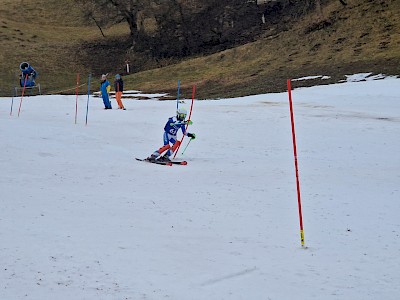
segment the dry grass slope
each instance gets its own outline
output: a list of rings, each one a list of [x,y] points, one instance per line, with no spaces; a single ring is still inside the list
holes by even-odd
[[[252,43],[206,57],[202,57],[164,68],[141,73],[131,79],[133,84],[149,90],[158,90],[161,86],[167,91],[173,91],[176,85],[175,79],[179,77],[182,81],[188,84],[184,87],[186,93],[190,93],[190,84],[196,83],[198,87],[198,93],[200,97],[235,96],[285,90],[286,78],[295,78],[310,75],[327,75],[332,76],[332,80],[299,82],[295,84],[309,85],[319,83],[329,83],[344,79],[344,75],[359,72],[373,72],[400,75],[400,20],[397,16],[400,12],[400,1],[392,0],[355,0],[345,7],[336,1],[324,8],[324,15],[328,23],[319,23],[317,16],[309,16],[296,24],[292,30],[269,36]]]
[[[80,45],[84,42],[97,40],[102,38],[101,33],[95,25],[87,25],[80,10],[74,4],[74,0],[38,0],[32,1],[0,0],[0,61],[2,68],[2,72],[0,76],[0,94],[4,96],[10,96],[14,86],[18,85],[19,63],[27,60],[39,73],[38,79],[45,93],[52,93],[66,90],[66,93],[74,93],[74,88],[76,81],[76,73],[87,74],[92,70],[83,65],[78,58]],[[122,32],[127,35],[128,31],[127,26],[122,25],[103,30],[109,36],[118,36]]]
[[[346,7],[334,0],[324,8],[324,22],[311,15],[297,23],[291,30],[272,35],[265,31],[265,36],[257,41],[212,55],[190,59],[177,64],[134,74],[125,78],[127,88],[138,89],[150,92],[166,91],[174,95],[176,91],[177,80],[181,79],[184,96],[190,97],[192,84],[198,84],[197,96],[201,98],[236,96],[284,90],[286,79],[310,75],[330,75],[332,79],[323,83],[337,82],[347,74],[359,72],[373,72],[400,75],[400,0],[351,0]],[[110,51],[114,47],[113,41],[128,34],[128,26],[120,25],[106,29],[106,34],[111,40],[104,40],[96,26],[87,24],[83,21],[81,12],[74,7],[72,0],[59,1],[51,0],[24,1],[24,8],[20,8],[22,1],[10,0],[0,0],[0,59],[2,70],[0,77],[0,95],[10,95],[13,86],[17,81],[18,66],[21,61],[29,61],[40,73],[40,82],[47,93],[67,89],[74,86],[77,72],[86,75],[90,72],[100,72],[102,64],[107,61],[107,68],[122,60],[124,49],[116,49],[110,58]],[[98,43],[102,45],[82,55],[81,44],[90,42],[92,46]],[[315,84],[321,81],[309,81],[296,84]],[[24,17],[22,23],[20,16]]]

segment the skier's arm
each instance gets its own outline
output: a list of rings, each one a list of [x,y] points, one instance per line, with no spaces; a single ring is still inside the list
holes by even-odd
[[[186,132],[185,127],[185,123],[183,122],[181,122],[180,127],[183,134],[183,135],[187,135]]]
[[[183,135],[188,136],[190,138],[195,139],[196,137],[197,136],[193,133],[190,133],[184,130],[184,129],[182,130],[183,134]]]
[[[170,126],[182,126],[180,127],[184,126],[183,127],[188,124],[190,125],[194,123],[193,122],[189,120],[185,121],[173,121],[171,118],[170,121],[171,119]]]
[[[174,121],[171,119],[170,118],[169,125],[172,126],[177,126],[181,127],[185,125],[185,123],[180,121]]]
[[[195,139],[196,137],[197,136],[193,133],[190,133],[185,130],[186,129],[184,124],[181,128],[182,130],[183,135],[188,136],[190,138]]]

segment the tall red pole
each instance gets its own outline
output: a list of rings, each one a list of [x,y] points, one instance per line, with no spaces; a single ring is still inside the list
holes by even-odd
[[[19,117],[22,104],[22,102],[24,95],[26,87],[27,80],[28,76],[28,75],[27,73],[24,80],[24,84],[21,96],[21,97],[18,113],[18,117]]]
[[[194,100],[196,89],[196,85],[193,85],[192,94],[192,98],[190,110],[188,120],[189,121],[191,120],[191,116],[193,107]],[[186,135],[183,135],[179,145],[173,157],[174,158],[175,158],[179,150],[180,146],[182,143],[185,136]],[[185,129],[185,133],[187,131],[189,124],[187,124]]]
[[[295,166],[296,180],[297,192],[298,202],[298,206],[300,225],[300,232],[301,244],[303,248],[304,246],[304,234],[302,216],[301,197],[300,188],[299,175],[298,168],[297,149],[296,145],[295,126],[293,109],[292,100],[291,85],[291,81],[289,78],[287,81],[289,100],[290,110],[291,122],[292,134],[293,146],[294,156]]]
[[[78,106],[78,102],[79,86],[79,81],[80,77],[79,79],[80,74],[78,73],[77,72],[77,76],[76,91],[76,103],[75,118],[75,124],[77,124],[77,118]]]

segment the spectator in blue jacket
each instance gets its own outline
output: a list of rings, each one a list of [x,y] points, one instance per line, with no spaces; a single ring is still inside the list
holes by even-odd
[[[110,83],[107,79],[107,75],[103,74],[101,78],[101,82],[100,91],[103,101],[106,110],[107,109],[112,109],[111,103],[109,97],[109,93],[111,89],[111,87]]]

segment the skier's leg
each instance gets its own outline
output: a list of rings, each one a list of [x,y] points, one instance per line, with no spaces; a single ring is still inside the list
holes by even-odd
[[[166,143],[167,142],[169,147],[168,148],[166,153],[162,156],[162,160],[166,161],[170,161],[170,157],[176,150],[179,146],[180,145],[180,141],[177,141],[177,137],[176,135],[172,135],[165,133],[164,136],[164,143]],[[172,147],[169,145],[172,144]],[[161,150],[161,148],[159,149]],[[161,153],[163,152],[159,152]]]
[[[103,97],[105,105],[107,109],[112,109],[111,103],[109,97],[108,93],[105,93],[104,98]]]
[[[124,109],[124,107],[121,100],[122,96],[122,92],[116,92],[116,100],[120,109]]]
[[[171,149],[172,153],[171,154],[175,152],[178,147],[179,149],[179,147],[181,143],[180,141],[176,141],[173,145]]]
[[[169,158],[176,150],[179,146],[180,145],[180,141],[177,141],[176,136],[172,136],[171,138],[170,136],[169,142],[172,143],[172,147],[169,148],[169,149],[164,156],[165,158],[169,160]]]
[[[154,160],[158,158],[163,152],[168,150],[169,152],[170,147],[169,140],[169,136],[165,131],[163,136],[164,146],[160,147],[158,150],[154,151],[152,155],[149,158],[149,159]]]
[[[107,95],[104,95],[102,92],[102,97],[105,109],[109,109],[109,103]]]
[[[166,145],[165,145],[157,150],[156,152],[159,153],[160,156],[164,151],[166,151],[170,149],[170,145],[168,144]]]

